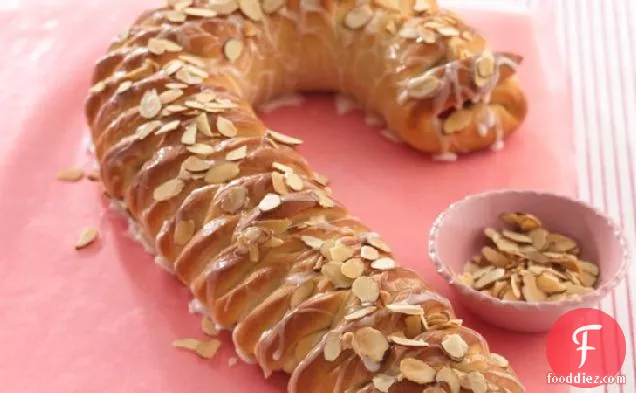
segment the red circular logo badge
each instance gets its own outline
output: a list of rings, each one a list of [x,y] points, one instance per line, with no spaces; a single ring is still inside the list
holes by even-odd
[[[623,331],[615,319],[601,311],[589,308],[584,308],[571,311],[563,315],[553,326],[547,337],[546,354],[554,375],[548,375],[548,383],[562,383],[577,387],[589,388],[604,385],[609,377],[615,376],[620,370],[625,359],[626,353],[626,341]]]

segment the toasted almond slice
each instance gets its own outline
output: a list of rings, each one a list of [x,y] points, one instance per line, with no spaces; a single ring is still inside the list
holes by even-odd
[[[528,273],[523,275],[523,286],[521,291],[525,300],[531,302],[540,301],[544,301],[547,297],[545,293],[539,289],[536,277],[533,275]]]
[[[371,302],[375,302],[378,298],[380,294],[380,288],[377,282],[371,277],[357,277],[353,282],[352,287],[352,293],[359,298],[362,303]]]
[[[263,198],[258,205],[258,208],[263,211],[270,211],[274,209],[275,209],[281,205],[282,201],[279,195],[270,193],[267,193]]]
[[[509,365],[509,363],[507,359],[501,355],[496,353],[492,353],[488,356],[492,362],[499,367],[503,368],[507,368]]]
[[[273,168],[283,173],[292,172],[293,172],[293,168],[289,166],[282,164],[278,162],[274,162],[272,165]]]
[[[580,281],[583,286],[587,287],[592,288],[596,285],[597,277],[585,271],[581,271],[579,274]]]
[[[202,323],[201,327],[203,332],[207,335],[209,336],[216,337],[218,333],[218,331],[216,327],[212,321],[209,318],[205,317],[203,318],[202,319]]]
[[[232,138],[234,137],[239,133],[233,122],[221,116],[217,116],[216,125],[218,132],[227,137]]]
[[[374,376],[372,381],[374,388],[378,390],[383,393],[388,393],[390,388],[396,382],[396,378],[392,376],[385,374],[378,374]]]
[[[213,135],[207,114],[203,113],[202,113],[197,116],[196,121],[196,127],[199,132],[206,136],[210,136],[211,137]]]
[[[116,93],[120,94],[125,92],[129,90],[132,86],[133,85],[132,81],[124,81],[124,82],[120,84],[116,91]]]
[[[153,37],[149,39],[147,44],[148,50],[152,53],[156,55],[162,55],[167,52],[179,52],[183,50],[183,47],[171,41],[166,39]]]
[[[325,343],[323,351],[324,358],[328,361],[332,361],[336,360],[339,356],[342,350],[341,345],[341,337],[339,333],[335,332],[327,332],[325,339]]]
[[[192,145],[196,144],[196,138],[197,128],[195,123],[192,123],[187,126],[182,136],[181,141],[184,145]]]
[[[182,220],[177,222],[174,233],[173,238],[175,244],[182,246],[188,243],[193,236],[195,232],[195,222],[192,220]]]
[[[276,131],[270,130],[268,130],[268,134],[271,138],[280,143],[282,143],[288,145],[299,145],[303,143],[303,141],[299,139],[292,137]]]
[[[214,148],[212,146],[203,144],[202,143],[198,143],[196,144],[191,146],[187,146],[185,149],[191,153],[196,154],[206,155],[211,154],[215,152]]]
[[[551,275],[545,272],[543,272],[537,277],[536,282],[538,289],[544,292],[549,294],[562,292],[568,289],[560,282],[558,278]]]
[[[166,123],[163,125],[157,130],[155,132],[156,135],[166,134],[179,128],[181,121],[177,119]]]
[[[378,259],[377,259],[371,263],[371,267],[374,269],[379,270],[392,270],[396,268],[397,267],[397,263],[391,258],[387,257],[382,257]]]
[[[185,338],[183,339],[178,339],[173,341],[172,345],[177,348],[186,349],[193,351],[195,351],[200,341],[198,339],[190,338]]]
[[[372,261],[376,260],[381,257],[380,256],[379,252],[374,248],[370,246],[366,245],[362,246],[360,254],[362,258],[368,260]]]
[[[323,245],[323,241],[320,239],[316,237],[310,236],[301,236],[301,239],[306,245],[315,250],[320,250]]]
[[[205,8],[198,8],[190,7],[183,10],[183,13],[190,16],[209,17],[213,17],[217,15],[217,12],[211,9]]]
[[[191,156],[186,159],[183,163],[183,167],[187,170],[191,172],[199,172],[206,171],[210,169],[212,165],[211,161],[202,160],[195,156]]]
[[[556,233],[550,233],[547,237],[548,242],[550,242],[550,250],[558,252],[567,252],[577,247],[577,245],[575,241],[567,236]]]
[[[390,246],[383,241],[377,234],[369,234],[366,238],[366,242],[372,246],[382,251],[388,252],[392,252]]]
[[[284,175],[284,180],[287,186],[291,189],[295,191],[301,191],[304,187],[304,183],[301,177],[298,175],[292,172],[286,172]]]
[[[311,280],[307,280],[300,284],[293,293],[290,300],[290,307],[295,308],[307,299],[312,295],[315,288],[315,283]]]
[[[456,373],[450,366],[445,366],[440,369],[437,372],[435,381],[439,383],[444,382],[447,384],[450,390],[450,393],[460,393],[461,389],[461,386],[459,378]]]
[[[598,265],[594,264],[590,262],[579,260],[578,263],[581,271],[592,275],[593,276],[597,277],[600,273]]]
[[[389,304],[385,307],[390,311],[396,313],[400,313],[410,315],[423,315],[424,311],[421,305],[399,304]]]
[[[257,0],[238,0],[238,4],[241,11],[250,19],[255,22],[260,21],[263,17],[263,15],[260,4]]]
[[[412,347],[425,347],[429,346],[429,343],[425,342],[424,340],[416,339],[411,339],[395,335],[391,335],[390,337],[389,335],[389,340],[394,343],[401,346]],[[418,317],[415,319],[419,321]]]
[[[473,116],[471,111],[465,110],[457,110],[450,115],[443,123],[443,131],[447,134],[451,134],[457,132],[462,131],[468,127],[471,121]]]
[[[505,229],[503,230],[502,231],[502,235],[507,238],[517,243],[528,244],[532,244],[533,242],[531,237],[527,235],[513,231]]]
[[[178,179],[172,179],[165,182],[159,186],[154,190],[153,195],[154,199],[159,202],[168,200],[175,196],[180,194],[183,191],[185,184],[182,180]]]
[[[505,270],[501,268],[498,268],[491,270],[475,281],[475,289],[479,290],[483,289],[491,284],[492,284],[501,279],[505,278]]]
[[[57,176],[57,180],[62,181],[71,182],[75,182],[80,180],[84,177],[85,171],[80,168],[74,167],[70,167],[72,168],[67,168],[60,171]]]
[[[225,157],[227,161],[236,161],[241,160],[245,158],[247,154],[247,146],[242,146],[238,148],[227,153]]]
[[[341,263],[337,262],[329,262],[321,267],[321,273],[330,280],[333,285],[338,289],[347,288],[351,288],[353,280],[343,275],[341,271]]]
[[[563,284],[567,287],[566,293],[570,296],[581,296],[594,291],[594,290],[595,289],[591,288],[584,287],[575,283],[567,282]]]
[[[355,332],[353,336],[352,345],[354,352],[360,356],[375,362],[379,362],[383,360],[385,354],[389,347],[386,337],[379,331],[371,327],[363,327]]]
[[[342,274],[349,278],[354,279],[360,277],[363,273],[365,269],[365,265],[360,258],[351,258],[343,263],[341,267]]]
[[[82,232],[78,240],[75,244],[75,249],[78,250],[85,248],[91,244],[97,239],[98,235],[98,230],[95,228],[85,228]]]
[[[146,119],[151,119],[158,115],[161,112],[162,106],[161,100],[156,90],[153,89],[145,92],[141,99],[139,111],[141,116]]]
[[[213,184],[217,184],[224,183],[235,178],[239,175],[240,171],[239,167],[236,163],[230,162],[219,162],[211,167],[205,175],[204,180],[208,183]]]
[[[504,255],[500,253],[496,250],[490,247],[482,247],[482,254],[485,259],[494,265],[502,268],[508,265],[511,262]]]
[[[443,338],[441,345],[445,353],[453,360],[459,361],[463,359],[466,354],[468,350],[468,345],[462,337],[458,334],[454,333],[447,336]]]
[[[521,295],[520,282],[520,278],[518,274],[514,272],[511,276],[511,289],[516,299],[521,299],[522,293]]]
[[[373,16],[373,12],[372,8],[367,5],[363,5],[352,9],[347,12],[345,16],[344,22],[346,27],[350,29],[355,30],[359,29],[363,27],[371,20]]]
[[[402,376],[406,379],[413,382],[424,385],[435,381],[436,374],[436,370],[421,360],[411,358],[401,359],[400,366],[400,371]]]
[[[344,319],[349,321],[353,320],[357,320],[371,314],[377,310],[377,306],[368,306],[363,308],[362,308],[348,314],[344,317]]]
[[[425,74],[425,75],[420,76],[412,78],[408,81],[406,86],[409,97],[416,99],[422,99],[427,98],[431,96],[437,92],[440,88],[442,84],[438,78],[432,75]]]
[[[196,345],[195,352],[202,358],[208,360],[213,358],[216,354],[221,345],[221,341],[217,339],[210,339],[212,340],[201,341]]]
[[[163,92],[162,92],[159,97],[162,103],[162,104],[166,105],[171,103],[175,101],[179,98],[184,94],[183,90],[168,90]]]
[[[339,241],[337,241],[333,247],[329,251],[330,256],[333,261],[338,262],[343,262],[354,256],[355,251],[351,248]]]
[[[464,389],[468,389],[474,393],[487,393],[488,389],[488,384],[485,378],[484,374],[478,371],[472,371],[467,374],[463,374],[460,378],[461,384]]]
[[[528,232],[528,236],[532,239],[532,245],[538,250],[542,251],[546,249],[549,245],[548,238],[549,233],[546,229],[542,228],[536,228]]]
[[[284,175],[278,172],[272,172],[271,176],[272,178],[272,185],[275,192],[281,195],[285,195],[289,194],[289,191],[285,182],[285,178]]]
[[[234,38],[229,38],[225,43],[223,48],[223,52],[225,56],[230,63],[235,63],[240,57],[243,51],[244,47],[243,42],[239,40]]]

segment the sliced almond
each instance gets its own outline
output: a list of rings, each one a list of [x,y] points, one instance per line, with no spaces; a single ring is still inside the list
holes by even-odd
[[[78,240],[75,244],[75,249],[78,250],[85,248],[91,244],[97,239],[98,235],[98,230],[95,228],[85,228],[82,232]]]
[[[447,134],[451,134],[456,132],[463,131],[469,125],[472,120],[472,112],[467,110],[456,110],[444,121],[443,126],[443,131]]]
[[[499,367],[504,368],[508,368],[509,364],[508,360],[504,357],[503,356],[496,353],[492,353],[488,356],[492,362]]]
[[[301,239],[306,245],[315,250],[320,250],[323,245],[323,241],[320,239],[316,237],[310,236],[301,236]]]
[[[162,92],[159,97],[163,105],[169,104],[175,101],[179,98],[184,94],[182,90],[169,90]]]
[[[237,39],[231,38],[226,41],[223,47],[223,53],[230,63],[236,62],[243,52],[244,46],[243,42]]]
[[[432,75],[424,75],[417,77],[411,78],[407,83],[407,87],[408,95],[412,98],[418,99],[422,99],[427,98],[431,96],[439,90],[441,86],[440,80],[436,77]]]
[[[183,191],[185,184],[182,180],[178,179],[172,179],[165,182],[154,190],[153,195],[155,201],[165,201],[170,199],[173,197],[179,195]]]
[[[268,134],[271,138],[280,143],[287,145],[299,145],[303,143],[303,141],[299,139],[292,137],[276,131],[270,130],[268,130]]]
[[[400,313],[410,315],[423,315],[424,311],[421,305],[399,304],[389,304],[385,307],[390,311],[396,313]]]
[[[445,26],[438,28],[437,31],[441,36],[446,37],[455,37],[459,36],[460,32],[456,28],[449,26]]]
[[[242,146],[238,148],[231,151],[226,154],[225,159],[229,161],[236,161],[241,160],[245,158],[247,154],[247,146]]]
[[[381,332],[371,327],[363,327],[355,332],[352,341],[353,350],[360,356],[375,362],[379,362],[383,360],[385,354],[389,347],[388,341]]]
[[[430,5],[428,0],[415,0],[414,6],[413,10],[418,13],[430,11]]]
[[[391,258],[387,257],[382,257],[378,259],[377,259],[371,263],[371,267],[374,269],[379,270],[392,270],[396,268],[397,267],[397,263]]]
[[[377,234],[371,234],[366,237],[366,242],[372,246],[382,251],[388,252],[392,252],[390,246],[383,241]]]
[[[364,259],[372,261],[377,259],[380,258],[380,253],[374,248],[370,246],[364,245],[361,249],[361,257]]]
[[[403,377],[408,380],[422,385],[435,382],[436,374],[436,370],[424,362],[417,359],[407,358],[400,361],[400,372]]]
[[[150,52],[156,55],[162,55],[167,52],[179,52],[183,50],[183,47],[167,39],[157,38],[154,37],[149,39],[147,47]]]
[[[328,361],[332,361],[336,360],[339,356],[342,350],[341,345],[341,337],[339,333],[335,332],[330,332],[326,334],[325,343],[323,351],[324,358]]]
[[[505,229],[503,230],[502,231],[502,235],[507,238],[517,243],[530,244],[534,243],[533,242],[531,237],[527,235],[513,231]]]
[[[505,276],[505,270],[501,268],[497,268],[489,271],[477,280],[474,287],[475,289],[480,290],[495,282],[504,278]]]
[[[483,257],[489,262],[498,267],[502,268],[507,266],[510,262],[508,258],[507,258],[496,250],[490,247],[482,247],[482,253]]]
[[[272,172],[271,176],[272,178],[272,185],[275,192],[281,195],[285,195],[289,194],[289,190],[285,182],[285,178],[284,175],[278,172]]]
[[[275,209],[281,205],[282,201],[279,195],[270,193],[267,193],[263,198],[258,205],[258,208],[262,211],[270,211],[274,209]]]
[[[173,238],[176,245],[182,246],[188,243],[193,236],[195,231],[195,222],[192,220],[178,221],[175,227],[174,235]]]
[[[459,361],[463,359],[466,354],[468,350],[468,345],[462,337],[458,334],[451,334],[443,338],[441,345],[445,353],[453,360]]]
[[[385,374],[378,374],[374,376],[372,381],[374,388],[378,390],[383,393],[388,393],[390,388],[396,382],[396,378],[392,376]]]
[[[542,251],[546,249],[549,245],[548,238],[549,233],[546,229],[542,228],[536,228],[528,232],[528,236],[532,239],[532,245],[538,250]]]
[[[579,274],[580,281],[583,286],[591,288],[595,286],[597,280],[596,276],[593,275],[585,271],[581,271]]]
[[[360,277],[363,273],[365,269],[365,265],[360,258],[351,258],[343,263],[341,267],[342,274],[349,278],[354,279]]]
[[[220,205],[223,210],[224,211],[230,214],[234,214],[244,207],[247,197],[248,192],[246,187],[240,186],[232,187],[224,196],[222,200]]]
[[[71,182],[75,182],[80,180],[84,177],[85,171],[80,168],[74,167],[70,167],[72,168],[67,168],[60,171],[57,176],[57,180],[62,181]]]
[[[593,276],[598,277],[600,272],[598,267],[597,265],[587,261],[579,260],[578,263],[581,271],[589,274]]]
[[[473,371],[465,374],[461,380],[461,384],[464,388],[469,389],[474,393],[487,393],[488,389],[488,385],[486,380],[484,374],[478,371]]]
[[[478,76],[485,78],[489,78],[493,76],[495,72],[496,68],[495,60],[491,53],[486,53],[477,59],[476,64],[476,68]]]
[[[295,171],[291,167],[278,162],[274,162],[271,167],[283,173],[291,172]]]
[[[217,116],[216,125],[218,132],[225,136],[229,138],[235,137],[239,133],[233,122],[221,116]]]
[[[210,339],[212,340],[201,341],[196,345],[195,351],[201,358],[209,360],[213,358],[216,354],[221,345],[221,341],[217,339]]]
[[[510,278],[511,282],[511,289],[516,299],[521,299],[522,293],[521,295],[520,282],[520,278],[518,274],[517,273],[513,273]]]
[[[550,250],[558,252],[567,252],[577,247],[576,242],[572,239],[566,236],[556,233],[552,233],[547,236],[548,243],[550,241]]]
[[[240,171],[239,167],[236,163],[230,162],[218,162],[209,169],[204,178],[204,181],[211,184],[217,184],[224,183],[231,180],[235,178],[239,175]]]
[[[157,130],[155,132],[156,135],[166,134],[179,128],[181,121],[177,119],[178,120],[173,120],[164,124]]]
[[[263,17],[263,15],[260,4],[257,0],[238,0],[239,9],[250,19],[255,22],[260,21]]]
[[[212,162],[200,159],[194,156],[190,156],[183,163],[183,167],[187,170],[191,172],[198,172],[207,171],[212,166]]]
[[[348,321],[361,319],[373,313],[377,310],[377,306],[369,306],[362,308],[348,314],[343,318]]]
[[[338,240],[333,247],[329,251],[331,259],[336,262],[343,262],[354,256],[355,251],[353,249],[347,246]]]
[[[152,90],[146,91],[142,97],[139,110],[142,117],[147,119],[151,119],[158,115],[161,112],[162,106],[161,100],[156,90]]]
[[[304,187],[304,183],[301,177],[298,175],[292,172],[286,172],[284,175],[284,180],[287,186],[291,189],[295,191],[301,191]]]
[[[536,282],[538,289],[544,292],[549,294],[562,292],[568,289],[560,282],[558,278],[546,273],[542,273],[537,277]]]
[[[196,127],[199,132],[206,136],[210,136],[211,137],[213,135],[207,114],[203,113],[202,113],[197,116],[196,121]]]
[[[414,339],[410,339],[405,337],[401,337],[396,335],[391,335],[393,336],[389,336],[389,340],[394,343],[401,346],[410,347],[425,347],[429,346],[429,343],[425,342],[424,340]]]
[[[215,337],[218,335],[218,331],[216,327],[212,321],[209,318],[205,317],[203,318],[202,319],[202,323],[201,327],[203,332],[207,335],[210,336]]]
[[[195,123],[191,123],[193,124],[188,125],[182,135],[181,142],[185,145],[192,145],[196,144],[196,140],[197,128]]]
[[[296,288],[292,294],[290,301],[290,307],[295,308],[311,296],[315,288],[315,283],[311,280],[306,280]]]
[[[524,274],[522,279],[523,283],[523,286],[521,290],[523,296],[526,301],[544,301],[547,297],[545,293],[539,289],[536,277],[531,274]]]
[[[581,296],[591,292],[595,290],[592,288],[587,288],[577,284],[575,283],[567,282],[563,284],[566,286],[566,293],[571,296]]]
[[[380,294],[380,289],[378,284],[373,278],[369,277],[359,277],[354,280],[351,288],[353,294],[359,298],[362,303],[375,302],[378,298]]]
[[[213,17],[217,15],[217,14],[218,13],[211,9],[203,8],[198,8],[190,7],[183,10],[183,13],[190,16],[207,17]]]
[[[185,147],[187,148],[185,149],[191,153],[196,154],[206,155],[211,154],[215,152],[215,150],[212,146],[200,143],[198,143],[193,145]]]
[[[346,13],[344,21],[346,27],[350,29],[355,30],[359,29],[365,26],[370,21],[373,16],[373,10],[368,5],[364,5],[352,9]]]
[[[450,366],[445,366],[437,371],[435,381],[439,383],[444,382],[447,384],[450,390],[450,393],[460,393],[461,389],[461,386],[459,378],[456,373]]]
[[[212,10],[216,11],[219,15],[230,15],[238,9],[238,4],[236,0],[208,0],[209,6]]]

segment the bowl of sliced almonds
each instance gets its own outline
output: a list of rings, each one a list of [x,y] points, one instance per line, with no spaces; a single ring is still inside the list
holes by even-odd
[[[493,324],[510,330],[528,332],[547,332],[560,316],[573,309],[594,306],[614,289],[625,277],[629,262],[625,240],[616,224],[601,212],[580,201],[560,195],[528,190],[513,190],[505,189],[470,196],[452,204],[436,219],[429,236],[429,253],[438,273],[448,281],[468,308],[483,319]]]

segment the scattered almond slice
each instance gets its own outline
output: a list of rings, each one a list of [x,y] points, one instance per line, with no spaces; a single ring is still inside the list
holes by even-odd
[[[323,351],[324,358],[328,361],[332,361],[336,360],[339,356],[342,350],[341,345],[341,337],[339,333],[335,332],[330,332],[326,334],[325,343]]]
[[[75,244],[75,249],[78,250],[85,248],[91,244],[97,239],[98,235],[98,230],[95,228],[85,228],[82,232],[78,240]]]
[[[391,258],[387,257],[382,257],[378,259],[377,259],[371,263],[371,267],[374,269],[379,270],[392,270],[396,268],[397,267],[397,263]]]
[[[423,315],[424,311],[422,306],[418,305],[402,304],[390,304],[385,307],[390,311],[396,313],[401,313],[411,315]]]
[[[239,133],[233,122],[221,116],[217,116],[216,125],[218,132],[227,137],[232,138],[234,137]]]
[[[392,385],[396,382],[396,378],[392,376],[385,374],[378,374],[373,377],[372,383],[374,387],[378,390],[383,393],[388,393]]]
[[[220,184],[226,182],[235,178],[239,175],[240,171],[239,166],[235,163],[227,161],[228,162],[221,162],[217,163],[210,168],[204,177],[204,181],[211,184]]]
[[[372,246],[382,251],[387,252],[391,252],[391,250],[390,246],[383,241],[377,234],[371,234],[366,237],[366,242]]]
[[[364,327],[354,332],[352,343],[353,350],[361,357],[369,359],[374,362],[381,362],[384,356],[389,347],[386,337],[379,331],[371,327]]]
[[[364,259],[372,261],[376,260],[380,258],[380,254],[376,249],[371,246],[364,245],[363,247],[362,245],[360,256]]]
[[[394,335],[392,335],[388,337],[390,341],[398,345],[408,347],[425,347],[429,346],[429,344],[423,340],[413,339],[411,339]],[[419,322],[419,319],[415,319],[418,320]]]
[[[81,168],[71,167],[72,168],[67,168],[60,171],[57,176],[57,180],[62,181],[71,182],[75,182],[80,180],[84,177],[85,173]]]
[[[349,321],[353,320],[357,320],[362,318],[373,313],[377,310],[377,306],[368,306],[350,313],[345,316],[344,319]]]
[[[354,279],[360,277],[363,273],[365,269],[365,265],[360,258],[351,258],[345,262],[341,266],[341,270],[344,275],[349,278]]]
[[[435,381],[439,383],[444,382],[447,384],[450,390],[450,393],[460,393],[461,389],[461,386],[459,378],[456,372],[449,366],[445,366],[437,371]]]
[[[436,370],[424,362],[417,359],[407,358],[400,361],[400,372],[403,377],[408,380],[423,385],[435,382],[436,374]]]
[[[227,153],[225,158],[229,161],[236,161],[241,160],[245,158],[247,154],[247,146],[242,146],[238,148]]]
[[[380,294],[380,288],[377,282],[371,277],[358,277],[353,281],[352,288],[352,293],[359,298],[362,303],[370,303],[375,302],[378,298]]]
[[[268,135],[274,140],[280,143],[287,145],[299,145],[303,143],[303,141],[299,139],[292,137],[276,131],[270,130],[268,130]]]
[[[183,181],[179,179],[173,179],[165,182],[159,186],[155,189],[153,194],[155,201],[166,201],[179,194],[183,191],[185,185]]]
[[[263,211],[269,211],[275,209],[281,205],[282,201],[279,195],[270,193],[266,195],[265,195],[261,201],[258,205],[258,208]]]
[[[195,222],[192,220],[185,221],[178,221],[175,227],[174,236],[174,241],[176,245],[182,246],[188,243],[193,236],[195,231]]]
[[[205,334],[209,336],[216,337],[218,333],[218,332],[215,325],[214,324],[209,318],[205,317],[203,318],[202,319],[202,330]]]
[[[333,285],[338,289],[351,287],[353,280],[343,275],[341,269],[341,263],[337,262],[329,262],[321,267],[321,273],[330,280]]]
[[[310,236],[301,236],[301,239],[306,245],[315,250],[319,250],[321,249],[323,245],[323,241],[320,239],[316,237]]]
[[[447,336],[443,338],[441,345],[445,353],[453,360],[457,361],[461,361],[467,353],[468,349],[468,345],[462,337],[458,334],[454,333]]]

